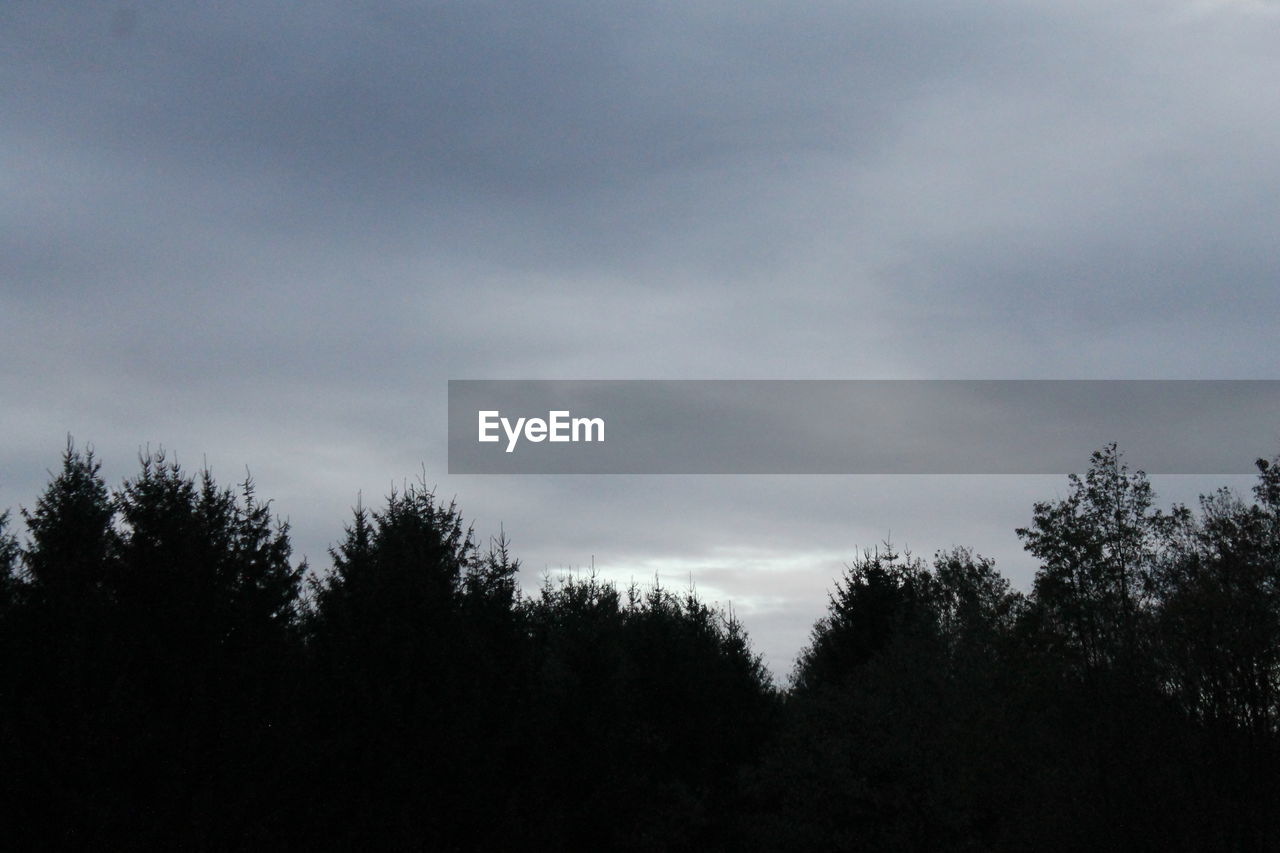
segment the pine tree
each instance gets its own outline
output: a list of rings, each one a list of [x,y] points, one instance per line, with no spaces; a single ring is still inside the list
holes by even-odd
[[[20,581],[18,574],[20,564],[21,550],[16,537],[8,531],[9,511],[0,513],[0,623],[6,618],[17,600]]]
[[[34,511],[22,510],[31,543],[23,555],[27,575],[34,595],[48,606],[65,607],[102,592],[110,570],[109,565],[116,538],[113,523],[114,512],[106,485],[100,474],[101,464],[90,449],[81,454],[68,436],[61,468],[38,499]]]
[[[896,638],[908,633],[932,629],[931,581],[924,561],[909,554],[899,554],[887,542],[883,550],[867,551],[847,567],[829,598],[828,613],[814,626],[808,646],[802,651],[793,674],[794,691],[801,692],[838,685],[855,674],[858,668],[870,661]]]

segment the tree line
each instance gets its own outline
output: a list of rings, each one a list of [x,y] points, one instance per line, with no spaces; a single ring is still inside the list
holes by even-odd
[[[922,559],[888,545],[859,554],[846,568],[785,686],[775,685],[737,618],[687,592],[614,585],[595,576],[548,579],[531,595],[518,587],[519,563],[503,536],[481,546],[459,510],[420,483],[392,492],[376,510],[357,504],[322,573],[294,559],[288,532],[248,479],[231,489],[151,453],[119,488],[108,488],[94,454],[70,444],[35,506],[0,518],[0,831],[9,849],[142,849],[373,848],[427,850],[1278,850],[1280,842],[1280,464],[1260,461],[1251,501],[1223,489],[1188,507],[1158,508],[1147,477],[1128,468],[1114,444],[1098,451],[1060,499],[1035,504],[1019,538],[1040,564],[1031,590],[1017,591],[988,558],[962,546]]]

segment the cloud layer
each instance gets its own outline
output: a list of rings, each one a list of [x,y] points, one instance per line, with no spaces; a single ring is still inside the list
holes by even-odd
[[[824,602],[801,605],[852,550],[890,535],[933,547],[955,538],[1003,555],[1045,482],[990,478],[919,489],[920,480],[445,478],[445,380],[463,378],[1275,378],[1279,287],[1280,16],[1268,2],[753,3],[429,2],[160,4],[11,2],[0,8],[0,350],[1,505],[31,502],[67,431],[95,443],[121,474],[148,441],[233,480],[247,463],[298,528],[300,545],[316,563],[359,489],[369,497],[421,469],[471,512],[528,543],[533,568],[580,565],[608,553],[620,573],[663,567],[757,605],[759,624],[787,625],[767,649],[780,670]]]

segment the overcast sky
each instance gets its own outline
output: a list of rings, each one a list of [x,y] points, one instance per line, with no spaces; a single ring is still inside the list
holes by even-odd
[[[33,503],[68,434],[97,448],[110,483],[133,472],[140,447],[163,447],[230,484],[248,469],[294,529],[296,550],[320,568],[358,493],[374,504],[396,483],[421,476],[457,502],[483,538],[504,525],[534,587],[542,572],[596,566],[613,577],[688,585],[735,608],[776,673],[786,674],[844,561],[887,537],[924,555],[955,543],[976,546],[1025,589],[1034,570],[1013,536],[1035,501],[1066,491],[1063,477],[448,477],[446,463],[446,380],[494,378],[1277,378],[1280,253],[1280,4],[1267,0],[748,2],[150,2],[143,0],[8,0],[0,15],[0,508]],[[1235,478],[1157,478],[1162,497],[1183,499]]]

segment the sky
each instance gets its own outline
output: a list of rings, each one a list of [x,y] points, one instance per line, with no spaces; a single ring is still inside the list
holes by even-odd
[[[445,456],[448,379],[1276,379],[1280,353],[1280,4],[1271,0],[707,2],[389,2],[9,0],[0,15],[0,509],[33,504],[69,435],[95,448],[110,484],[135,472],[139,452],[163,448],[190,470],[205,464],[227,485],[249,473],[292,528],[296,553],[321,570],[358,496],[375,506],[394,485],[420,478],[457,503],[482,540],[505,529],[533,590],[546,572],[581,571],[687,588],[735,610],[776,675],[785,676],[845,563],[885,539],[927,557],[937,548],[972,545],[1026,590],[1036,569],[1012,532],[1029,521],[1032,502],[1065,494],[1066,478],[1038,476],[448,476]],[[1153,477],[1162,498],[1188,501],[1221,483],[1248,490],[1249,477]]]

